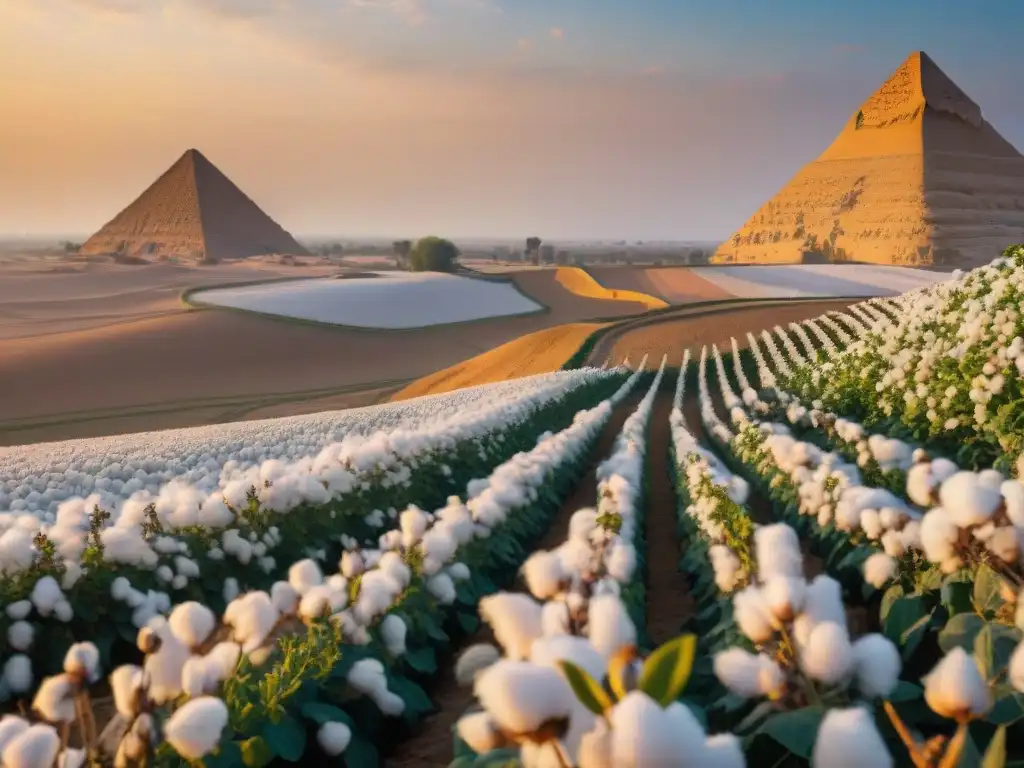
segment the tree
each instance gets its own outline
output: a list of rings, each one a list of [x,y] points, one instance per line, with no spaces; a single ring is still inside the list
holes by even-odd
[[[542,241],[540,238],[534,236],[526,238],[526,258],[534,265],[538,265],[540,258],[540,248]]]
[[[412,248],[412,242],[409,240],[399,240],[392,243],[393,253],[396,260],[396,265],[400,268],[405,269],[409,269],[409,259]]]
[[[458,248],[449,240],[433,236],[428,236],[418,240],[411,250],[409,257],[410,270],[418,271],[454,272],[457,267],[459,254]]]

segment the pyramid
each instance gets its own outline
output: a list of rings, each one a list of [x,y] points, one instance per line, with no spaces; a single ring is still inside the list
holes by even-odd
[[[198,261],[220,261],[264,254],[304,255],[308,253],[291,235],[270,218],[229,179],[196,149],[189,149],[162,175],[133,202],[84,243],[78,252],[82,255],[112,254],[154,260],[168,255]]]
[[[914,52],[852,116],[833,143],[817,159],[804,167],[713,254],[712,263],[773,263],[857,261],[882,264],[972,266],[992,260],[1010,243],[1024,241],[1024,157],[984,120],[980,108],[923,52]]]

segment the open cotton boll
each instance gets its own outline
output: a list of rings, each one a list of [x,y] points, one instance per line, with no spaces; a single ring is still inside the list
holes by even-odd
[[[131,721],[138,713],[139,701],[138,696],[143,680],[143,673],[140,667],[133,665],[123,665],[115,669],[108,679],[112,692],[116,711],[127,721]]]
[[[700,748],[706,741],[706,736],[700,724],[686,706],[675,702],[664,710],[652,699],[640,691],[632,691],[613,708],[610,718],[612,729],[612,752],[614,765],[624,768],[643,768],[647,766],[680,766],[686,768],[699,766]],[[688,754],[693,756],[693,760],[686,760]]]
[[[204,757],[217,747],[224,729],[228,721],[228,710],[224,702],[216,697],[204,696],[187,702],[172,714],[164,726],[164,738],[180,755],[188,759],[197,760]]]
[[[523,565],[521,570],[527,587],[532,595],[541,600],[546,600],[552,597],[562,590],[562,583],[566,578],[566,574],[563,569],[562,560],[556,552],[544,551],[538,551],[529,557]]]
[[[397,587],[399,591],[405,589],[411,581],[412,573],[408,565],[402,560],[402,556],[398,552],[390,551],[383,554],[377,564],[377,570],[389,578]],[[364,582],[366,578],[369,574],[364,574]]]
[[[64,598],[60,585],[52,576],[44,576],[37,581],[33,587],[29,598],[38,613],[43,616],[49,616],[58,602]]]
[[[457,592],[454,583],[451,578],[447,573],[437,573],[429,579],[426,583],[427,590],[441,603],[447,605],[454,603],[457,597]]]
[[[925,688],[925,699],[931,709],[939,715],[948,719],[954,719],[985,714],[991,707],[991,694],[985,681],[982,677],[974,658],[966,653],[962,648],[956,647],[947,653],[930,673],[922,678]]]
[[[44,679],[37,691],[32,703],[32,708],[46,720],[52,723],[70,723],[76,719],[75,702],[76,685],[73,678],[67,674],[60,674]]]
[[[504,741],[493,720],[487,712],[478,712],[462,716],[456,723],[456,734],[461,739],[475,752],[482,755],[500,747]]]
[[[406,641],[407,627],[405,622],[397,615],[392,613],[385,617],[380,626],[381,637],[388,651],[392,656],[397,657],[403,655],[406,650]]]
[[[934,507],[925,514],[920,522],[920,541],[926,557],[933,562],[940,563],[948,560],[956,555],[955,545],[959,537],[959,528],[950,512],[944,507]]]
[[[228,605],[223,617],[225,623],[231,626],[233,639],[241,645],[243,653],[249,653],[261,646],[276,624],[280,616],[267,593],[260,591],[245,594]]]
[[[24,654],[15,654],[9,658],[4,665],[3,676],[3,682],[10,692],[17,694],[26,692],[32,687],[33,679],[31,660]]]
[[[478,673],[495,663],[502,657],[499,650],[492,645],[485,643],[479,643],[466,648],[458,657],[455,667],[455,677],[459,686],[465,687],[472,684]]]
[[[946,509],[951,521],[959,527],[966,527],[986,523],[1002,503],[1002,497],[998,489],[982,482],[980,476],[972,472],[963,471],[957,473],[943,482],[939,490],[939,496],[942,507]]]
[[[541,627],[543,636],[563,635],[569,633],[570,625],[570,614],[567,604],[560,600],[550,600],[543,605],[541,615]]]
[[[211,675],[206,660],[202,657],[192,656],[184,664],[182,670],[181,687],[184,694],[190,698],[196,698],[213,692],[218,682],[215,676]]]
[[[575,699],[568,685],[556,670],[523,661],[502,660],[480,672],[475,681],[474,691],[482,706],[491,716],[499,728],[511,734],[522,734],[534,732],[547,721],[568,717],[572,711]]]
[[[759,588],[754,584],[736,593],[733,598],[733,607],[734,617],[740,629],[750,640],[756,644],[767,642],[773,636],[775,631],[772,622],[772,615]]]
[[[714,654],[713,665],[716,676],[722,684],[734,694],[743,698],[753,698],[757,696],[766,696],[773,697],[782,693],[785,688],[785,674],[775,661],[761,654],[753,654],[742,648],[736,647]]]
[[[52,726],[44,724],[35,724],[23,730],[5,745],[0,759],[5,768],[40,768],[53,765],[60,751],[61,740],[57,732]]]
[[[305,559],[295,563],[289,568],[288,581],[298,594],[302,595],[314,587],[319,586],[323,583],[323,575],[319,566],[314,559]]]
[[[636,629],[621,600],[615,595],[601,595],[590,599],[588,611],[587,632],[591,645],[607,659],[624,646],[636,645],[637,640]]]
[[[901,658],[898,649],[890,640],[882,635],[874,633],[859,638],[853,645],[853,651],[857,684],[861,692],[869,698],[889,696],[897,684],[902,666]]]
[[[742,743],[738,737],[730,733],[722,733],[708,738],[701,751],[699,762],[694,763],[701,768],[746,768],[746,759],[743,749]]]
[[[23,620],[13,622],[8,628],[7,635],[8,641],[12,648],[18,651],[25,651],[30,648],[33,642],[35,631],[33,625]]]
[[[197,648],[207,640],[217,624],[217,618],[209,608],[195,601],[188,601],[175,606],[168,618],[170,628],[177,638],[190,648]]]
[[[148,655],[144,664],[144,671],[148,681],[148,696],[159,705],[172,700],[181,693],[182,669],[190,656],[189,650],[170,630],[165,621],[152,627],[160,641],[159,648],[156,652]]]
[[[897,576],[897,561],[884,552],[877,552],[866,559],[863,566],[863,574],[866,582],[879,589]]]
[[[636,563],[636,553],[633,546],[619,540],[605,554],[605,568],[610,576],[623,583],[628,582],[632,577]]]
[[[66,673],[86,682],[92,683],[98,680],[100,675],[100,654],[96,646],[90,642],[74,643],[66,652],[62,667]]]
[[[542,635],[541,606],[528,596],[516,593],[501,592],[482,599],[479,604],[479,612],[484,621],[491,627],[498,643],[503,647],[508,658],[514,660],[522,660],[529,657],[531,644]]]
[[[8,743],[29,728],[29,723],[19,716],[7,714],[0,718],[0,755]]]
[[[760,527],[755,532],[755,554],[761,579],[766,580],[774,576],[789,576],[802,579],[803,573],[803,560],[798,539],[795,531],[784,523]]]
[[[317,733],[317,742],[327,756],[336,756],[342,754],[351,742],[352,735],[350,727],[343,722],[331,721],[322,724]]]
[[[829,685],[834,685],[846,679],[850,674],[854,665],[854,656],[846,628],[831,622],[817,623],[811,632],[800,657],[800,665],[809,676]]]
[[[399,523],[402,534],[402,545],[407,548],[411,548],[417,544],[425,532],[429,522],[425,512],[413,505],[412,505],[399,515]]]
[[[1019,480],[1007,480],[1001,486],[1000,491],[1004,500],[1004,504],[1007,515],[1013,525],[1019,528],[1024,528],[1024,483]]]
[[[811,759],[812,768],[892,768],[894,763],[870,713],[860,707],[828,710],[820,725]]]
[[[567,635],[539,638],[532,645],[529,661],[538,665],[557,669],[557,662],[563,660],[572,662],[584,670],[596,680],[603,680],[606,672],[606,658],[585,638]]]
[[[271,587],[270,594],[272,605],[282,616],[291,616],[297,614],[300,599],[300,595],[290,582],[284,581],[280,581],[274,583]]]
[[[805,579],[786,576],[775,576],[766,580],[761,590],[764,602],[777,620],[784,622],[790,621],[802,610],[805,598],[807,585]]]

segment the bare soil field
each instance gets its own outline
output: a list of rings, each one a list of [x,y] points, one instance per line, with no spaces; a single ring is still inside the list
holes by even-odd
[[[728,345],[731,337],[735,337],[742,347],[747,347],[746,333],[770,329],[776,324],[785,325],[849,306],[856,300],[842,299],[758,303],[757,307],[725,306],[697,313],[681,310],[679,314],[670,313],[625,324],[604,336],[594,347],[589,358],[589,363],[598,365],[610,356],[619,362],[626,357],[637,364],[646,353],[657,363],[664,354],[668,354],[670,364],[678,365],[686,348],[691,347],[691,354],[706,344]]]
[[[642,292],[662,299],[670,304],[683,304],[728,298],[733,294],[705,279],[691,269],[683,267],[592,267],[587,269],[600,284],[610,289]]]
[[[183,289],[198,285],[338,273],[338,267],[298,267],[243,263],[209,267],[95,265],[76,267],[76,272],[39,272],[46,266],[4,265],[0,275],[0,444],[17,444],[309,412],[368,404],[386,398],[394,388],[538,330],[577,321],[642,313],[642,305],[577,297],[556,282],[553,271],[511,276],[525,293],[551,308],[549,312],[522,317],[485,320],[452,327],[403,331],[363,332],[282,321],[240,312],[187,309],[178,298]]]

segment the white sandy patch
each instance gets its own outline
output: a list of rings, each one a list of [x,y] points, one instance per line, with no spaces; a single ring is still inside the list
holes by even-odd
[[[379,272],[375,278],[319,279],[210,290],[193,295],[199,302],[220,306],[243,309],[287,317],[357,327],[383,329],[407,329],[533,312],[541,309],[540,305],[523,295],[510,283],[475,279],[437,273],[393,273]]]
[[[843,265],[795,265],[693,268],[694,273],[739,298],[829,297],[847,296],[858,297],[892,296],[947,280],[950,276],[944,273],[902,267],[847,264]]]

